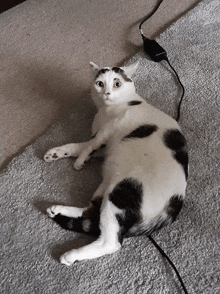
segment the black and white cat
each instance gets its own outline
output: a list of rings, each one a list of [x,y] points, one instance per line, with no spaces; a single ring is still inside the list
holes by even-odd
[[[188,173],[188,157],[186,141],[177,122],[169,116],[150,105],[136,93],[132,77],[138,67],[137,63],[127,67],[100,68],[95,64],[90,62],[95,78],[92,94],[92,98],[98,110],[92,125],[92,138],[89,142],[67,144],[50,150],[45,154],[44,159],[49,162],[62,158],[72,156],[77,158],[74,165],[75,169],[81,169],[86,161],[92,156],[98,154],[99,150],[105,151],[105,161],[103,167],[103,181],[94,194],[89,206],[85,208],[80,208],[57,205],[52,206],[46,210],[48,215],[65,229],[98,235],[98,239],[92,243],[81,248],[72,250],[62,255],[60,259],[62,264],[70,265],[77,260],[91,259],[115,252],[121,248],[123,238],[145,234],[149,234],[165,225],[174,221],[182,207],[185,192]]]

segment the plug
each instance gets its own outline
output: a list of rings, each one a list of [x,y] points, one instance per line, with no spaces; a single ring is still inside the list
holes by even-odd
[[[142,35],[144,45],[144,49],[146,53],[150,56],[153,61],[158,62],[162,61],[163,60],[167,60],[167,54],[165,50],[154,40],[151,40]]]

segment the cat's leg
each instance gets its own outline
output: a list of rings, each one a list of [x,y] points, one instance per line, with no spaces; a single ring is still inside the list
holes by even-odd
[[[91,201],[95,200],[95,199],[100,197],[100,195],[104,195],[105,191],[107,186],[105,182],[103,181],[99,186],[93,195]]]
[[[99,227],[101,232],[99,239],[91,244],[78,249],[71,250],[63,255],[60,260],[63,263],[70,266],[74,261],[79,260],[96,258],[106,254],[110,254],[120,249],[123,239],[134,225],[140,222],[141,218],[141,214],[140,212],[143,194],[143,187],[142,183],[135,179],[131,178],[127,178],[114,185],[114,182],[106,189],[103,200],[100,216],[100,223]],[[105,188],[104,184],[100,189],[100,190]]]
[[[85,142],[81,143],[72,143],[53,148],[47,151],[45,155],[44,154],[44,159],[46,162],[50,162],[55,161],[61,158],[74,157],[78,157],[83,150],[87,149],[88,145],[89,147],[89,142]],[[89,159],[91,157],[104,157],[105,155],[105,149],[104,151],[106,145],[104,144],[99,147],[101,148],[97,150],[93,150],[89,155]]]
[[[52,218],[59,214],[68,217],[77,218],[82,216],[83,212],[83,208],[73,207],[69,206],[57,205],[53,205],[47,209],[47,214]]]
[[[95,154],[96,151],[101,148],[106,146],[107,141],[108,137],[108,133],[107,132],[103,134],[101,132],[97,134],[96,135],[93,139],[89,141],[87,146],[85,146],[85,147],[79,155],[79,156],[75,162],[74,164],[74,168],[78,170],[82,168],[85,162],[88,161],[91,155]]]
[[[47,151],[45,155],[44,156],[44,160],[48,162],[56,161],[57,160],[61,158],[71,157],[78,157],[82,151],[88,147],[89,142],[84,142],[82,143],[72,143],[68,144],[53,148]]]
[[[90,152],[89,157],[102,157],[102,158],[106,156],[106,147],[105,149],[106,145],[104,143],[99,149],[95,150],[91,153]]]
[[[117,218],[117,214],[123,212],[117,208],[113,203],[108,200],[103,200],[104,202],[102,206],[102,211],[100,217],[100,225],[99,225],[101,233],[99,238],[94,242],[90,244],[77,249],[72,250],[62,255],[60,259],[60,262],[67,265],[71,265],[73,263],[78,260],[90,259],[97,258],[104,255],[113,253],[121,248],[121,243],[119,239],[119,233],[121,229]]]

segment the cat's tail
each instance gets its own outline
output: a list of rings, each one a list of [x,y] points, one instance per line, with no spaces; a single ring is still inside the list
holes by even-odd
[[[54,218],[53,216],[53,220],[58,224],[64,229],[80,233],[93,234],[91,235],[99,236],[100,234],[99,224],[99,220],[93,218],[93,219],[81,217],[75,218],[70,217],[59,214],[57,214]]]
[[[184,197],[180,195],[173,195],[170,200],[168,204],[162,212],[157,216],[153,218],[148,221],[143,221],[134,225],[126,234],[125,237],[137,236],[145,234],[148,235],[175,221],[177,216],[179,213],[182,207],[183,203],[183,199]]]
[[[58,224],[63,228],[67,230],[73,231],[81,233],[85,233],[94,235],[99,236],[100,234],[99,224],[100,218],[100,208],[102,201],[102,197],[96,197],[96,199],[93,199],[90,204],[87,208],[83,210],[82,215],[78,217],[70,217],[59,213],[55,215],[51,214],[51,209],[49,215],[57,224]]]

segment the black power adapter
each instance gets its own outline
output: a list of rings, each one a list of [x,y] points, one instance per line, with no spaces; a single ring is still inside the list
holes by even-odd
[[[158,62],[162,61],[163,60],[167,60],[167,54],[165,50],[154,40],[151,40],[142,35],[144,47],[145,52],[150,56],[153,61]]]
[[[177,73],[170,63],[166,52],[163,47],[160,46],[155,40],[151,40],[145,37],[143,34],[142,30],[140,29],[141,34],[142,36],[144,48],[144,50],[150,57],[154,62],[166,61],[175,74],[177,79],[179,83],[182,88],[182,95],[179,104],[178,103],[177,116],[176,121],[179,121],[180,115],[181,104],[184,96],[185,90],[183,85],[181,82],[179,77]]]
[[[152,12],[140,23],[139,27],[140,33],[142,37],[143,41],[144,50],[150,57],[154,62],[166,61],[175,74],[178,81],[182,89],[182,95],[179,102],[177,112],[177,116],[176,121],[179,121],[180,115],[181,104],[184,96],[185,90],[183,85],[181,82],[179,77],[177,73],[170,63],[166,52],[155,40],[151,40],[145,37],[144,35],[141,27],[143,23],[147,20],[156,12],[163,0],[160,0],[159,2]]]

